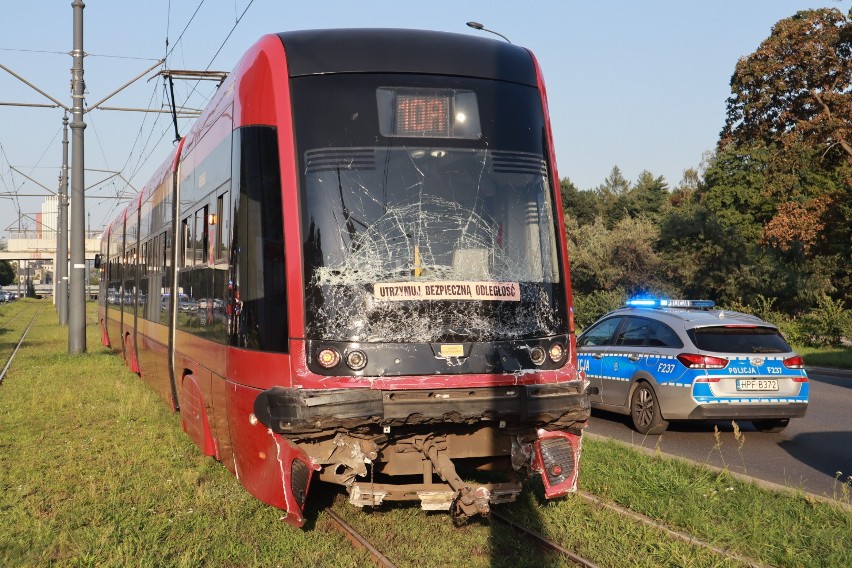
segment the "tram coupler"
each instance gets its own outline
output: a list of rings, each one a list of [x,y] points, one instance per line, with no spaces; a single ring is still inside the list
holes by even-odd
[[[420,449],[433,465],[435,473],[455,491],[455,495],[450,511],[455,523],[459,524],[456,519],[465,519],[477,514],[487,517],[490,513],[491,493],[489,489],[481,486],[472,488],[464,483],[457,473],[454,465],[446,453],[446,441],[432,438],[425,442]]]

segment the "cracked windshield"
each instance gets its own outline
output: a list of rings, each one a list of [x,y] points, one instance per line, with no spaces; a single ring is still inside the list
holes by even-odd
[[[564,333],[565,324],[557,305],[555,290],[561,284],[553,205],[539,130],[526,135],[537,152],[490,146],[500,139],[479,123],[479,105],[493,104],[502,86],[498,84],[485,96],[468,90],[379,88],[370,93],[372,108],[373,125],[372,138],[382,145],[313,147],[302,150],[302,166],[308,336],[314,338],[345,341],[397,342],[484,341]],[[349,115],[349,122],[358,122],[363,117]],[[532,90],[511,85],[510,90]]]

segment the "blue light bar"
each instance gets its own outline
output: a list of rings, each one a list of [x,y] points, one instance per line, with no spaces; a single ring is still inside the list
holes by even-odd
[[[675,299],[647,298],[633,298],[626,301],[626,306],[631,307],[659,308],[662,307],[687,308],[711,308],[715,306],[715,302],[711,300],[697,300]]]
[[[627,300],[626,305],[630,307],[661,307],[664,300],[656,299],[649,299],[637,298]]]

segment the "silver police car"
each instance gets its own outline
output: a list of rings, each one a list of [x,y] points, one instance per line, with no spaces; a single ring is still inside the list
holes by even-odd
[[[592,407],[629,415],[636,430],[644,434],[661,434],[672,420],[748,420],[761,432],[779,432],[788,425],[790,418],[804,416],[808,405],[809,383],[802,358],[791,349],[775,326],[754,316],[738,312],[714,309],[714,302],[706,300],[642,299],[628,300],[625,307],[606,314],[581,334],[578,340],[578,364],[598,394],[590,394]]]

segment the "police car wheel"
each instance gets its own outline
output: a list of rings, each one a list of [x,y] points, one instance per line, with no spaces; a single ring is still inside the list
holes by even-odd
[[[631,397],[630,415],[635,429],[640,433],[654,435],[661,434],[668,428],[668,421],[664,420],[661,414],[660,405],[652,387],[646,383],[642,382],[637,384]]]
[[[775,433],[780,432],[786,428],[789,423],[789,418],[785,419],[759,420],[751,421],[758,431],[765,433]]]

